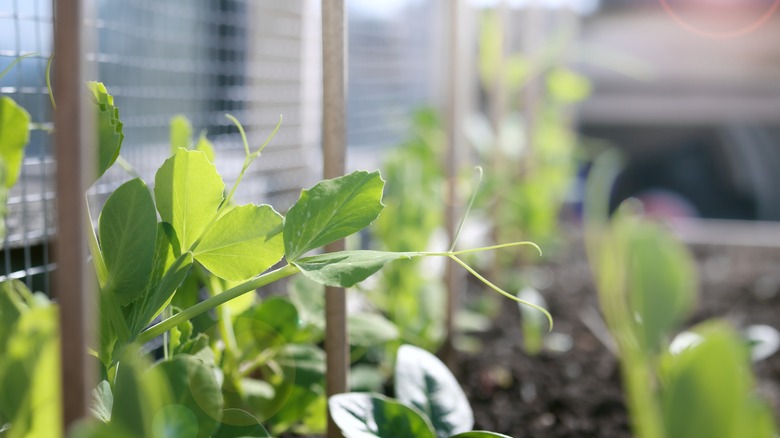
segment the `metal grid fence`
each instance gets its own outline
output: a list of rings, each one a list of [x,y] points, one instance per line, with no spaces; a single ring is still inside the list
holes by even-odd
[[[251,144],[261,144],[283,114],[283,127],[247,175],[237,196],[241,202],[267,202],[283,209],[293,203],[300,189],[319,176],[321,69],[318,0],[134,0],[102,0],[97,2],[96,21],[97,53],[88,56],[97,62],[98,78],[115,98],[124,126],[123,156],[151,185],[156,170],[169,153],[169,120],[178,113],[190,118],[196,135],[205,129],[217,149],[216,165],[228,184],[232,184],[244,159],[238,131],[224,115],[231,112],[244,124]],[[29,112],[39,129],[33,130],[18,185],[9,194],[7,233],[0,256],[0,278],[23,278],[33,289],[49,291],[54,223],[54,166],[49,129],[53,118],[45,81],[45,67],[52,50],[52,8],[50,0],[0,0],[0,71],[22,54],[37,53],[21,61],[0,83],[3,94],[11,97]],[[380,15],[365,14],[365,7],[349,8],[348,143],[352,150],[371,150],[395,145],[402,137],[411,108],[436,101],[442,84],[436,66],[442,57],[437,15],[442,7],[441,0],[406,1]],[[90,199],[95,217],[103,200],[129,176],[119,169],[112,169],[92,187]]]

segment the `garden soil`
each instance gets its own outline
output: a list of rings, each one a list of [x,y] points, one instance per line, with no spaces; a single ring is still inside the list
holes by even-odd
[[[519,311],[516,306],[504,304],[491,330],[476,335],[481,342],[481,353],[461,353],[458,374],[474,410],[477,429],[500,432],[514,437],[573,438],[593,437],[614,438],[630,437],[630,425],[621,386],[620,370],[600,327],[597,298],[581,244],[574,244],[554,260],[535,268],[532,275],[540,285],[555,323],[554,335],[548,339],[551,347],[534,356],[524,353]],[[764,323],[780,330],[780,249],[730,246],[698,245],[692,248],[697,259],[700,278],[699,306],[685,325],[692,325],[710,318],[722,318],[738,328]],[[755,364],[758,391],[769,401],[780,419],[780,352]],[[488,292],[472,281],[467,296]]]

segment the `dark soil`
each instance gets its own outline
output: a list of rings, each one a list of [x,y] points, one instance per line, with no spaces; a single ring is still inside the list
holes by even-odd
[[[504,305],[491,330],[478,335],[482,342],[483,351],[479,354],[461,354],[460,379],[475,412],[476,429],[496,431],[515,437],[606,437],[613,438],[630,437],[630,425],[621,388],[621,377],[616,358],[595,333],[592,314],[598,307],[596,294],[581,245],[574,245],[565,254],[537,269],[536,274],[548,286],[542,290],[555,321],[555,333],[571,341],[571,348],[562,352],[546,350],[536,356],[530,356],[524,352],[517,306]],[[713,246],[693,247],[698,262],[701,285],[699,307],[688,323],[693,324],[711,318],[725,319],[738,329],[754,324],[766,324],[780,329],[780,249]],[[758,390],[772,405],[780,419],[780,352],[754,365],[758,378]],[[590,311],[591,319],[582,316]]]

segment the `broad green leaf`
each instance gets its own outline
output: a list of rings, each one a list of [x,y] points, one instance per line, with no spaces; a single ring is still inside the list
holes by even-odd
[[[382,391],[386,380],[386,377],[383,372],[379,370],[377,366],[373,365],[355,365],[350,370],[348,378],[349,378],[349,390],[355,392],[377,392]]]
[[[272,297],[265,300],[258,305],[251,314],[251,317],[268,325],[279,335],[288,340],[294,336],[298,328],[298,316],[297,309],[287,299],[280,297]]]
[[[383,207],[381,201],[384,182],[378,172],[357,171],[345,176],[320,182],[310,189],[302,191],[299,199],[289,210],[284,222],[285,255],[289,261],[295,261],[307,252],[355,233],[366,227],[378,217]]]
[[[331,416],[342,432],[345,438],[433,438],[437,436],[430,423],[419,410],[378,394],[358,393],[349,393],[332,396],[329,401],[329,405]]]
[[[181,253],[186,252],[201,236],[216,214],[223,199],[224,184],[215,167],[202,152],[179,149],[174,156],[166,160],[156,174],[154,191],[157,208],[163,221],[172,225],[180,243]]]
[[[345,251],[312,256],[299,259],[294,263],[307,278],[328,286],[351,287],[367,278],[381,269],[386,263],[400,259],[407,259],[419,255],[415,253],[387,252],[378,251],[359,250],[355,251]]]
[[[109,274],[104,288],[114,293],[121,306],[126,305],[136,300],[142,295],[152,270],[157,234],[157,217],[152,197],[145,183],[137,178],[125,183],[115,190],[108,199],[99,217],[99,235],[102,255]]]
[[[98,135],[97,170],[96,179],[103,175],[108,168],[115,162],[119,155],[124,137],[123,130],[123,123],[120,121],[118,109],[114,106],[113,96],[108,93],[106,88],[101,82],[88,82],[87,87],[91,93],[90,96],[97,109],[97,123]]]
[[[695,303],[697,290],[697,273],[692,255],[682,244],[678,242],[667,232],[656,225],[627,218],[619,226],[617,237],[628,255],[628,279],[627,288],[630,311],[637,316],[637,328],[642,346],[650,352],[657,352],[667,341],[667,337],[688,315]]]
[[[471,431],[469,432],[461,433],[453,436],[450,438],[489,438],[493,437],[502,438],[511,438],[509,436],[493,432],[483,431]]]
[[[109,422],[111,419],[111,413],[113,405],[113,394],[109,383],[107,380],[103,380],[92,390],[92,399],[90,405],[90,413],[96,418],[104,422]]]
[[[212,369],[201,360],[193,356],[185,355],[176,355],[170,360],[161,362],[153,367],[166,377],[170,385],[173,404],[167,406],[180,406],[186,409],[196,421],[197,425],[195,429],[198,437],[205,438],[209,437],[216,428],[221,418],[223,406],[223,400],[220,388]]]
[[[170,138],[171,154],[175,154],[179,148],[189,149],[192,145],[193,129],[189,120],[184,115],[175,115],[170,122]]]
[[[254,416],[244,410],[233,408],[229,408],[222,411],[222,418],[217,430],[212,436],[214,438],[232,438],[255,437],[272,437]]]
[[[19,106],[9,97],[2,97],[0,100],[0,157],[4,165],[4,186],[8,188],[12,187],[16,182],[20,173],[24,154],[24,149],[29,141],[29,132],[30,116],[24,109]]]
[[[701,336],[701,340],[676,354],[667,353],[662,362],[662,388],[661,397],[667,436],[677,437],[735,438],[759,436],[745,429],[745,415],[751,415],[753,395],[752,373],[748,347],[736,332],[722,322],[710,322],[691,330]]]
[[[378,314],[372,313],[356,313],[348,315],[348,320],[349,344],[353,346],[364,347],[369,347],[378,346],[394,340],[398,339],[399,335],[398,329],[394,324],[384,317]]]
[[[447,437],[451,435],[472,430],[473,424],[473,412],[463,391],[455,378],[443,362],[427,351],[410,345],[402,345],[398,351],[395,367],[395,394],[399,401],[407,405],[413,406],[425,414],[430,420],[438,437]]]
[[[284,247],[282,235],[282,216],[268,205],[254,205],[250,204],[233,208],[214,223],[204,235],[194,252],[194,258],[215,275],[228,280],[245,280],[258,275],[277,263],[284,256]]]

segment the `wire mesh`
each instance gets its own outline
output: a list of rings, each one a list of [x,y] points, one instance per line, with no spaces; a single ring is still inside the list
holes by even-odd
[[[217,151],[216,165],[228,184],[234,182],[243,161],[243,149],[237,129],[224,115],[231,112],[244,124],[252,147],[260,146],[283,114],[284,125],[261,158],[245,177],[236,199],[242,202],[269,202],[283,209],[291,204],[310,173],[307,146],[302,142],[301,105],[303,47],[302,40],[303,0],[280,1],[224,0],[140,0],[136,1],[104,0],[98,2],[96,26],[98,53],[87,56],[97,62],[99,77],[113,94],[124,124],[123,155],[150,185],[156,169],[169,154],[169,121],[174,114],[187,115],[196,131],[206,130]],[[54,236],[54,164],[48,132],[35,129],[28,146],[20,180],[9,195],[8,230],[0,259],[0,278],[21,278],[37,290],[49,291],[49,272],[54,268],[49,259],[50,246]],[[0,83],[3,92],[29,111],[34,122],[49,128],[52,116],[45,83],[45,66],[52,49],[52,8],[49,0],[1,0],[0,5],[0,71],[22,54],[36,52],[35,57],[23,59]],[[90,190],[94,216],[110,192],[129,177],[118,169],[112,169]]]

